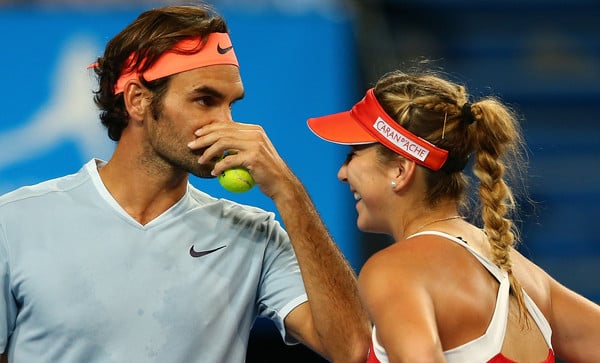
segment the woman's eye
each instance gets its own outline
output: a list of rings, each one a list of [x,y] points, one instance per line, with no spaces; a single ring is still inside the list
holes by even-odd
[[[356,152],[352,151],[350,152],[346,155],[346,158],[344,163],[346,163],[350,162],[353,157],[356,154],[354,153]]]

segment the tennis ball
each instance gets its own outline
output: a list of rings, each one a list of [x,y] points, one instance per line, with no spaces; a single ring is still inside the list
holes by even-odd
[[[227,170],[222,173],[218,176],[218,180],[222,187],[227,190],[231,192],[238,193],[245,192],[251,189],[255,184],[255,182],[252,176],[246,168],[242,167],[236,167]]]

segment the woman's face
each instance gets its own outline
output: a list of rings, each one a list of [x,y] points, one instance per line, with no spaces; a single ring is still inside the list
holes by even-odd
[[[348,183],[356,201],[356,209],[358,213],[357,226],[361,231],[379,233],[390,233],[389,220],[390,219],[388,206],[395,195],[390,183],[394,177],[394,167],[384,164],[377,152],[377,144],[352,146],[346,160],[338,172],[338,180]]]

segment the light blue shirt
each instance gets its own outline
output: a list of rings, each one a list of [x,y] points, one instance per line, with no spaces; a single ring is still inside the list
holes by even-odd
[[[250,330],[257,316],[271,318],[288,343],[294,342],[285,332],[283,320],[291,310],[307,299],[295,256],[288,237],[272,213],[209,196],[190,185],[184,197],[171,208],[146,225],[139,224],[120,207],[103,185],[97,171],[98,160],[91,160],[78,173],[20,189],[0,197],[0,351],[8,352],[10,362],[48,363],[115,362],[244,362]]]

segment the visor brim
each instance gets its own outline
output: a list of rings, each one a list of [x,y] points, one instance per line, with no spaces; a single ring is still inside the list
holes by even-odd
[[[375,143],[378,141],[365,130],[361,123],[354,119],[350,111],[345,111],[339,113],[313,118],[309,118],[307,122],[309,129],[319,137],[330,142],[345,145],[353,145]]]

